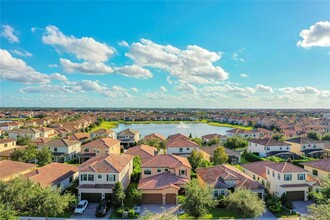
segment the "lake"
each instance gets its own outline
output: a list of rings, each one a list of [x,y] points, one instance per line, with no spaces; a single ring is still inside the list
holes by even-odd
[[[180,133],[185,134],[183,135],[189,136],[190,132],[193,136],[195,136],[199,137],[208,134],[217,133],[223,135],[225,135],[226,131],[231,129],[230,127],[226,127],[212,126],[209,125],[204,123],[182,123],[181,121],[181,124],[119,124],[117,128],[111,129],[113,130],[117,133],[118,132],[128,128],[131,129],[138,130],[140,133],[142,137],[149,134],[154,133],[158,133],[166,137],[173,134]]]

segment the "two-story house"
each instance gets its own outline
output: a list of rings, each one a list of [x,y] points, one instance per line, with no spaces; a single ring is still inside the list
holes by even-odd
[[[142,145],[144,144],[129,148],[125,153],[133,156],[139,156],[141,159],[141,163],[142,163],[146,160],[156,155],[158,151],[157,148],[149,146],[150,145]]]
[[[225,164],[215,166],[211,167],[201,168],[196,169],[197,177],[198,181],[201,186],[210,185],[213,189],[213,197],[216,198],[220,195],[226,196],[229,192],[233,192],[237,187],[243,187],[252,191],[258,194],[262,198],[264,197],[265,189],[259,182],[253,179],[236,168],[230,165],[226,164]]]
[[[173,154],[187,157],[191,154],[193,150],[195,150],[199,151],[199,145],[192,141],[187,137],[181,134],[175,134],[177,135],[173,135],[169,136],[168,140],[166,143],[166,153],[169,154]]]
[[[155,133],[150,134],[145,136],[144,137],[143,139],[147,141],[149,141],[153,139],[156,139],[162,141],[166,140],[166,139],[163,135]]]
[[[82,145],[81,148],[80,162],[84,162],[86,161],[92,157],[102,154],[107,154],[105,153],[114,154],[120,154],[120,142],[119,140],[107,137],[108,138],[103,138],[97,139]]]
[[[130,129],[126,129],[117,133],[117,139],[120,140],[122,145],[126,147],[134,146],[132,145],[140,140],[140,135],[139,131]]]
[[[314,161],[304,162],[300,164],[304,166],[304,169],[308,171],[310,175],[311,175],[320,179],[323,179],[329,177],[330,179],[330,158],[325,158],[327,159],[322,159]]]
[[[55,129],[46,127],[42,127],[38,129],[41,131],[40,137],[47,138],[51,138],[56,136]]]
[[[248,130],[236,128],[237,129],[233,129],[226,131],[226,136],[229,137],[238,136],[242,138],[251,138],[258,139],[259,137],[259,132],[255,130]]]
[[[18,176],[23,175],[32,171],[36,169],[37,165],[36,164],[32,164],[14,161],[8,160],[4,160],[0,161],[0,181],[5,181],[3,182],[9,181],[9,180]]]
[[[99,129],[90,133],[90,137],[91,139],[98,138],[102,138],[100,137],[104,138],[108,137],[109,138],[115,138],[115,132],[113,130],[107,129]]]
[[[252,153],[258,153],[260,157],[276,156],[279,157],[287,159],[292,157],[293,159],[294,155],[291,151],[291,145],[287,143],[280,141],[275,140],[271,138],[266,138],[264,139],[252,139],[248,141],[248,147],[247,152]]]
[[[142,192],[142,203],[147,204],[177,204],[177,197],[181,192],[182,187],[190,180],[190,174],[191,166],[187,158],[182,157],[169,154],[162,154],[151,157],[147,159],[141,164],[142,172],[141,178],[139,182],[138,187]]]
[[[81,151],[81,142],[79,141],[67,139],[55,139],[46,143],[38,144],[37,146],[40,151],[43,147],[47,147],[52,151],[53,161],[56,162],[66,162],[77,158],[78,160],[78,157]]]
[[[201,136],[201,137],[204,143],[205,141],[206,143],[213,139],[218,139],[220,140],[222,136],[222,135],[215,133],[211,134],[209,134]]]
[[[32,139],[30,140],[34,140],[40,137],[42,132],[38,129],[32,128],[25,128],[27,129],[23,129],[9,130],[7,131],[9,138],[17,139],[19,137],[28,137]]]
[[[22,124],[12,121],[8,121],[10,122],[6,122],[0,123],[0,130],[8,131],[9,130],[19,129],[21,125]]]
[[[90,202],[98,203],[103,199],[110,200],[113,188],[116,182],[121,182],[124,188],[126,189],[130,182],[131,175],[133,171],[133,156],[124,154],[120,155],[114,154],[102,154],[92,158],[80,165],[78,169],[79,173],[78,200],[82,200],[86,199]]]
[[[291,139],[284,141],[287,143],[291,145],[291,151],[298,155],[311,157],[316,158],[320,158],[321,156],[330,157],[330,151],[327,149],[325,149],[324,143],[325,142],[314,139],[306,137],[299,137]]]

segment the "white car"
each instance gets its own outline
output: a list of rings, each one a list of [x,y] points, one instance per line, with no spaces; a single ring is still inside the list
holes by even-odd
[[[74,211],[75,214],[82,214],[86,209],[88,205],[88,201],[86,200],[81,200],[78,204]]]

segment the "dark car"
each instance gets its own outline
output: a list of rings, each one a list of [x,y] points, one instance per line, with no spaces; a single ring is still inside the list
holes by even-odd
[[[99,204],[96,210],[95,215],[97,217],[104,217],[106,215],[107,211],[107,202],[106,200],[102,200]]]

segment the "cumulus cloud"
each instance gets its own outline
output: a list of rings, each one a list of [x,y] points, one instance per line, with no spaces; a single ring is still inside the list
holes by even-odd
[[[69,73],[77,72],[87,74],[106,74],[113,73],[114,71],[112,68],[103,63],[91,62],[76,63],[69,61],[71,60],[61,58],[60,61],[61,64],[64,70],[65,71]]]
[[[260,92],[269,93],[273,93],[273,90],[271,86],[266,86],[261,84],[257,84],[256,89],[256,91]]]
[[[160,90],[163,92],[166,92],[167,91],[166,87],[162,86],[160,86]]]
[[[175,89],[176,91],[180,91],[187,92],[196,93],[197,91],[197,87],[191,84],[181,84],[183,85],[176,86]]]
[[[33,55],[31,53],[25,50],[18,50],[14,49],[16,50],[11,50],[12,53],[19,56],[26,57],[30,57]]]
[[[57,68],[59,66],[56,64],[49,64],[48,67],[53,68]]]
[[[304,86],[306,87],[287,87],[281,88],[278,90],[287,94],[320,94],[321,92],[322,91],[317,89],[317,88],[309,86]]]
[[[126,41],[122,41],[118,43],[118,45],[124,47],[128,47],[129,45]]]
[[[52,73],[54,74],[50,74],[50,78],[53,80],[64,81],[68,81],[67,77],[61,74],[57,73]]]
[[[241,74],[239,75],[243,78],[247,78],[249,76],[246,74]]]
[[[330,22],[328,21],[320,21],[311,26],[310,27],[309,29],[305,29],[300,32],[300,36],[304,39],[299,41],[298,40],[297,46],[303,47],[304,48],[308,48],[316,46],[323,47],[329,47],[330,45]]]
[[[101,93],[102,94],[107,97],[113,98],[124,97],[128,98],[133,97],[130,93],[129,94],[127,89],[117,85],[116,85],[114,86],[113,86],[109,89],[108,90]]]
[[[143,68],[140,66],[133,64],[134,65],[119,67],[114,67],[115,71],[122,75],[133,78],[141,78],[148,79],[153,77],[152,73],[147,69]]]
[[[140,90],[136,89],[138,88],[132,87],[129,89],[134,92],[138,92]]]
[[[9,25],[2,25],[2,29],[3,29],[1,33],[1,36],[8,40],[11,43],[19,43],[19,38],[14,34],[15,30]]]
[[[1,78],[5,80],[8,80],[23,83],[29,84],[36,83],[46,83],[50,82],[50,78],[49,75],[40,73],[35,70],[31,67],[26,64],[23,60],[12,57],[12,55],[6,50],[4,50],[0,49],[0,60]]]
[[[133,60],[134,60],[137,65],[142,66],[146,66],[160,69],[170,73],[171,75],[185,82],[195,82],[201,80],[208,82],[208,80],[226,80],[228,77],[228,73],[219,66],[215,66],[214,62],[219,61],[221,57],[218,53],[209,51],[196,45],[189,45],[183,50],[177,48],[170,45],[162,45],[152,42],[151,40],[141,39],[140,42],[136,42],[131,45],[129,52],[125,55]]]
[[[81,59],[92,62],[104,62],[108,60],[116,51],[113,47],[111,47],[103,43],[98,42],[92,38],[88,37],[77,38],[73,36],[67,36],[62,33],[56,26],[50,25],[46,27],[46,31],[42,37],[42,41],[46,44],[53,46],[57,51],[60,51],[75,55],[77,59]]]

